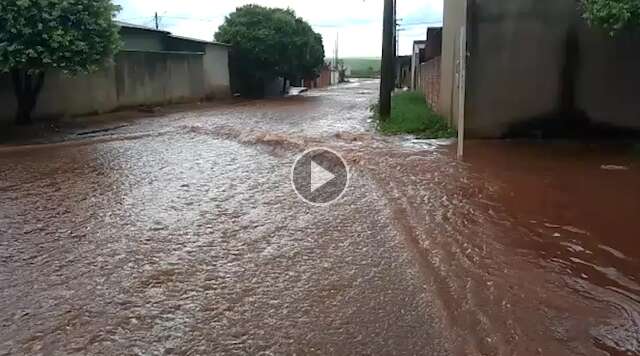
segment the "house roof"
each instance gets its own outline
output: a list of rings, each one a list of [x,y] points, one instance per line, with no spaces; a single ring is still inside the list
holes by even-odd
[[[134,24],[129,23],[121,21],[113,21],[120,27],[133,29],[147,31],[157,32],[168,36],[169,37],[182,40],[200,43],[205,44],[210,44],[228,47],[231,45],[225,43],[210,41],[180,36],[174,35],[169,31],[161,30],[150,27]]]
[[[228,47],[231,45],[224,43],[212,41],[209,41],[198,39],[187,37],[179,36],[170,34],[169,37],[182,40],[189,41],[206,44],[210,44]]]
[[[427,41],[425,40],[417,40],[413,42],[413,50],[415,54],[416,52],[416,50],[419,49],[423,49],[426,47],[427,43]]]
[[[140,30],[156,32],[166,34],[170,34],[170,32],[162,30],[157,29],[150,27],[134,24],[129,23],[121,21],[113,21],[119,26],[125,28],[135,29]]]

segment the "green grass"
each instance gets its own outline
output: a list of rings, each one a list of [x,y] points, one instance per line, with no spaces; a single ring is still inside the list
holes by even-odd
[[[634,144],[632,149],[632,153],[633,155],[636,159],[640,159],[640,144]]]
[[[381,63],[380,58],[359,58],[356,57],[352,58],[344,58],[342,59],[346,65],[350,66],[352,70],[363,71],[369,70],[370,68],[376,71],[380,71]]]
[[[344,64],[348,66],[352,69],[352,77],[374,77],[379,76],[380,72],[381,64],[381,60],[378,58],[343,58]]]
[[[416,92],[402,92],[392,96],[392,104],[391,117],[385,121],[378,120],[378,128],[383,133],[392,135],[397,134],[412,134],[422,138],[435,139],[456,137],[456,131],[450,128],[446,120],[431,109],[428,105],[422,93]]]

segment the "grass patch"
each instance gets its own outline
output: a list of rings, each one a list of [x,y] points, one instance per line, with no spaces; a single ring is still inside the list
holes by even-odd
[[[345,65],[349,66],[352,70],[352,74],[351,77],[358,78],[372,78],[379,77],[380,74],[381,62],[380,58],[359,58],[344,58],[342,59]]]
[[[445,119],[433,111],[426,102],[422,93],[416,92],[402,92],[392,96],[392,102],[391,117],[385,121],[380,121],[377,112],[377,107],[373,108],[378,118],[378,129],[383,133],[392,135],[397,134],[413,134],[420,138],[434,139],[455,137],[457,133],[450,127]]]
[[[633,145],[632,150],[632,154],[636,159],[640,159],[640,143],[637,143]]]

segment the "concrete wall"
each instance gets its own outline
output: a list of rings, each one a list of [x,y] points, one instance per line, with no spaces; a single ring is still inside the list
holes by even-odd
[[[115,88],[115,67],[111,66],[91,75],[81,75],[74,77],[68,77],[58,72],[50,72],[46,74],[44,85],[33,115],[36,118],[61,116],[77,114],[106,112],[117,107],[117,94]],[[0,122],[8,122],[13,121],[17,106],[10,75],[0,73]]]
[[[449,119],[450,123],[454,125],[457,123],[458,101],[458,95],[456,79],[457,70],[456,65],[459,55],[459,34],[460,28],[466,24],[466,6],[467,0],[444,0],[444,13],[442,39],[441,80],[440,95],[438,109],[440,114]]]
[[[45,83],[34,114],[35,118],[68,116],[106,112],[128,106],[159,104],[195,100],[205,96],[203,54],[123,51],[116,56],[115,64],[93,74],[70,77],[58,72],[47,72]],[[16,107],[10,75],[0,75],[0,121],[13,121]]]
[[[626,34],[613,39],[602,31],[589,27],[581,17],[577,2],[573,0],[469,0],[468,51],[466,117],[467,134],[472,137],[499,137],[515,124],[529,121],[558,111],[562,85],[563,69],[567,60],[567,38],[570,28],[575,29],[577,41],[577,61],[570,66],[575,72],[575,82],[576,106],[587,114],[594,121],[620,126],[640,128],[640,112],[637,108],[637,85],[640,81],[640,35]],[[449,92],[452,80],[443,80],[443,95]],[[453,44],[453,28],[449,28],[449,37],[445,39],[445,46]],[[441,108],[446,112],[450,106],[447,99],[443,97]],[[451,69],[445,69],[445,61],[449,66],[452,61],[443,59],[443,76]]]
[[[212,44],[206,44],[203,61],[204,67],[204,83],[207,98],[227,98],[231,96],[230,83],[229,62],[228,47]]]
[[[580,21],[579,31],[581,54],[581,61],[579,65],[577,89],[577,103],[579,108],[583,110],[596,122],[603,122],[622,127],[631,127],[640,129],[640,111],[638,107],[638,85],[640,81],[640,34],[625,33],[613,39],[602,31],[596,31]]]
[[[143,105],[161,104],[196,100],[204,96],[205,90],[202,79],[203,75],[203,55],[194,53],[140,52],[124,52],[116,62],[115,73],[115,84],[117,96],[117,107]]]
[[[229,47],[225,45],[203,41],[199,41],[175,36],[167,36],[164,40],[165,49],[171,51],[200,52],[204,54],[203,60],[204,68],[204,83],[207,98],[227,98],[231,96],[229,66]]]

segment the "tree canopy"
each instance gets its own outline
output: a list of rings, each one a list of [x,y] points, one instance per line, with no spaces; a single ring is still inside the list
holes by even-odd
[[[624,29],[636,27],[640,27],[640,0],[582,0],[584,11],[584,15],[590,24],[598,26],[603,28],[613,35]]]
[[[14,69],[43,70],[54,68],[70,73],[93,71],[104,64],[106,58],[111,58],[119,46],[118,28],[112,20],[118,8],[108,0],[1,0],[0,5],[0,71],[8,72]]]
[[[112,21],[119,8],[109,0],[0,0],[0,72],[11,72],[18,101],[18,123],[30,122],[30,114],[34,107],[47,70],[56,69],[71,74],[94,71],[106,63],[117,50],[120,44],[117,25]]]
[[[301,18],[297,17],[294,11],[290,9],[271,8],[254,5],[247,5],[238,8],[226,18],[224,23],[218,30],[214,36],[217,41],[228,43],[233,46],[233,62],[244,72],[245,76],[251,76],[256,80],[264,80],[274,77],[280,76],[290,80],[316,78],[324,62],[324,49],[321,35],[313,31],[310,25]]]

